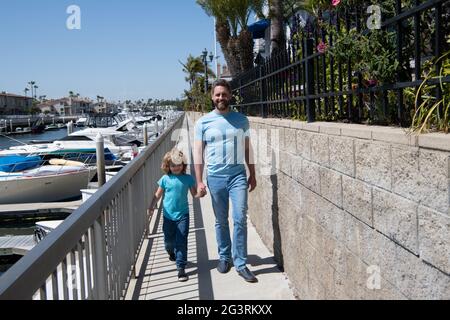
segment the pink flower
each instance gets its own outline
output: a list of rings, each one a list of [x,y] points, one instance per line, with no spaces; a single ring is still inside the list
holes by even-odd
[[[321,40],[317,47],[317,51],[320,53],[324,53],[327,49],[327,44],[322,41]]]
[[[372,79],[368,80],[368,82],[369,86],[373,87],[371,86],[376,86],[378,82],[377,81],[376,79]]]
[[[335,7],[340,4],[341,1],[339,0],[332,0],[332,5]]]

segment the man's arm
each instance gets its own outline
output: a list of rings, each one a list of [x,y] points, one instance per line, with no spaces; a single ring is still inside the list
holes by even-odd
[[[203,155],[205,146],[205,142],[203,141],[195,141],[194,144],[194,162],[195,174],[197,185],[197,195],[202,196],[206,195],[206,186],[203,182],[203,178],[204,162]]]
[[[245,160],[249,170],[249,179],[248,177],[249,192],[252,192],[256,187],[257,186],[254,160],[253,155],[254,155],[249,137],[245,137]]]

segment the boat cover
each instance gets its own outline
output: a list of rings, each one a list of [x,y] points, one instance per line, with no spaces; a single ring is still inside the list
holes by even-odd
[[[24,156],[13,155],[7,156],[0,157],[0,171],[5,172],[17,172],[30,169],[36,168],[42,164],[42,159],[38,156]]]

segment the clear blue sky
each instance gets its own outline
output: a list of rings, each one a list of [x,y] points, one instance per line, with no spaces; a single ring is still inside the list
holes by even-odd
[[[22,94],[25,87],[30,80],[36,81],[39,87],[37,95],[47,95],[47,99],[66,96],[70,90],[93,99],[98,95],[104,96],[109,100],[120,100],[146,98],[168,99],[179,98],[187,87],[179,60],[185,61],[189,54],[200,55],[204,48],[214,52],[214,23],[193,0],[70,0],[41,0],[37,1],[23,0],[0,0],[0,49],[0,91]],[[81,10],[81,30],[67,30],[66,23],[70,15],[66,11],[70,5],[78,5]]]

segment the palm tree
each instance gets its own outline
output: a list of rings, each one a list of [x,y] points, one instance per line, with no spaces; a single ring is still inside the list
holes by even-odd
[[[270,32],[271,34],[271,55],[274,55],[281,51],[285,50],[285,41],[286,43],[283,25],[283,16],[284,18],[283,9],[283,0],[269,0],[269,13],[271,20]]]
[[[35,88],[34,95],[35,100],[37,96],[37,90],[36,89],[40,88],[36,85],[34,85],[34,90]]]
[[[262,10],[266,0],[197,0],[197,4],[199,4],[209,16],[214,16],[216,21],[215,27],[217,35],[217,39],[220,45],[231,74],[233,77],[253,67],[253,40],[251,32],[248,31],[248,22],[251,13],[255,13],[263,19]]]
[[[33,91],[33,87],[36,83],[35,81],[31,81],[27,83],[30,85],[31,93],[31,97],[33,98],[34,96]]]
[[[199,75],[204,73],[204,65],[201,57],[194,57],[190,54],[187,59],[186,63],[179,61],[182,66],[183,66],[183,70],[187,75],[185,79],[185,80],[189,83],[191,90],[194,83],[197,79]],[[208,67],[208,73],[211,77],[215,77],[215,73]]]
[[[31,90],[27,88],[24,89],[25,97],[27,97],[27,92]]]

